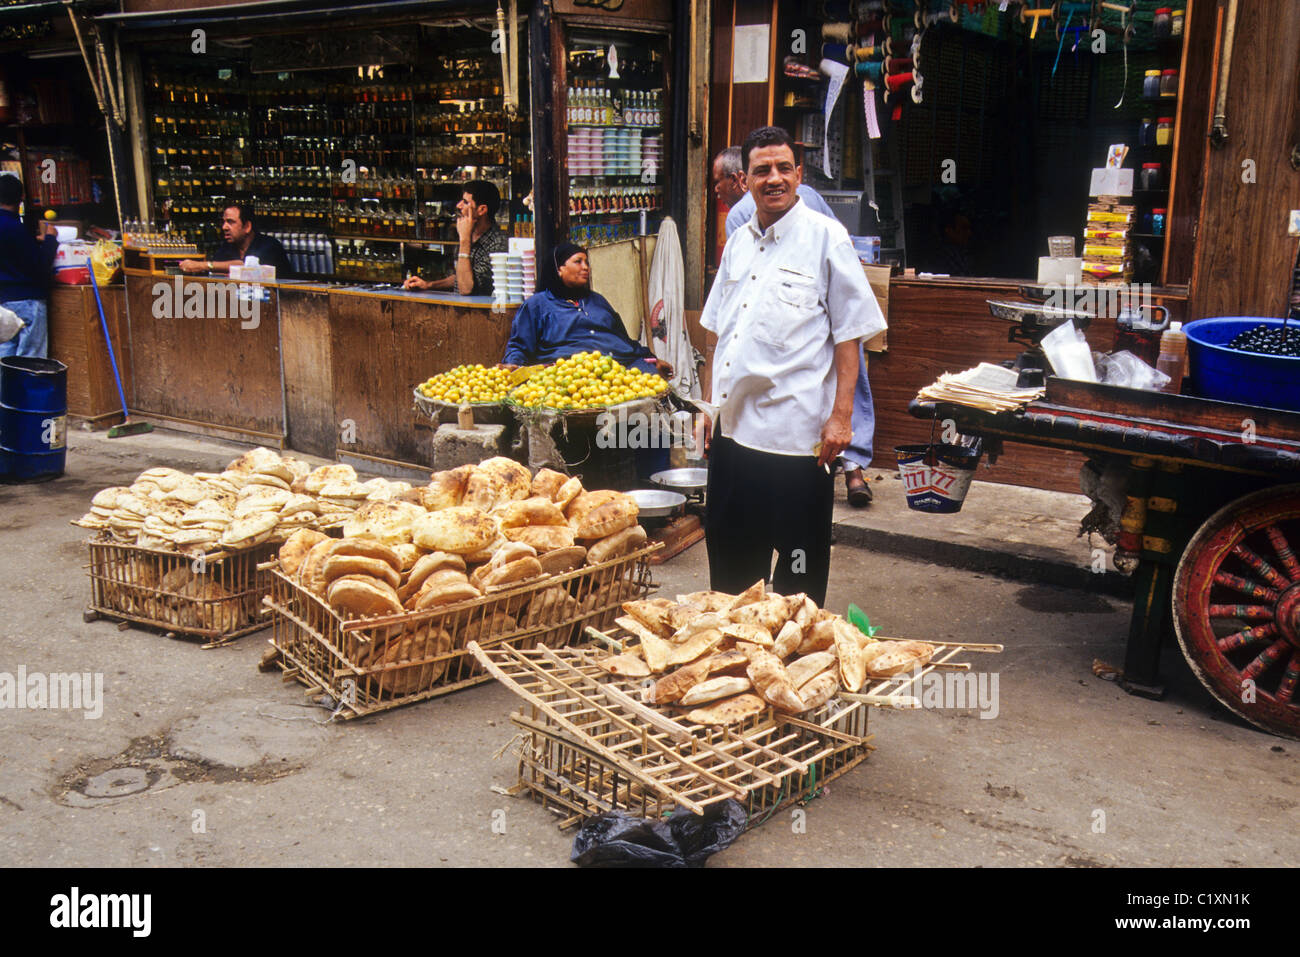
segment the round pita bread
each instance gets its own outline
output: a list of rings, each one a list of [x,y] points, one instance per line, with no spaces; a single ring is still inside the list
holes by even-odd
[[[434,551],[442,551],[465,555],[480,551],[496,539],[499,531],[497,523],[481,510],[467,506],[457,506],[426,514],[414,522],[412,529],[415,544]]]
[[[327,583],[344,576],[363,575],[387,582],[395,590],[400,582],[400,574],[392,565],[382,559],[356,555],[342,555],[335,553],[327,558],[322,567],[321,575]]]
[[[338,578],[328,585],[327,600],[331,608],[344,618],[373,617],[401,612],[402,608],[394,589],[386,582],[362,575],[351,575]]]
[[[294,532],[280,548],[278,556],[282,573],[290,577],[295,577],[303,562],[313,547],[320,542],[329,540],[327,535],[313,529],[301,529]]]
[[[530,487],[530,495],[535,496],[541,496],[553,501],[557,492],[568,481],[569,477],[557,471],[547,468],[543,468],[534,476]]]
[[[497,456],[479,463],[477,470],[481,472],[487,472],[497,479],[500,489],[500,498],[504,500],[517,500],[527,498],[531,489],[532,475],[528,468],[520,463],[503,456]]]
[[[571,548],[574,544],[573,531],[566,525],[559,526],[527,526],[505,529],[503,533],[508,540],[527,544],[531,546],[540,554],[559,549]]]

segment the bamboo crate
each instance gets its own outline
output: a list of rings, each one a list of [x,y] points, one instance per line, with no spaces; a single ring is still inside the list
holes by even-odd
[[[207,639],[203,648],[216,647],[270,624],[269,615],[262,603],[270,588],[270,576],[258,566],[274,556],[281,543],[268,542],[238,551],[217,550],[201,555],[153,549],[105,538],[88,541],[91,600],[84,617],[89,622],[103,615],[174,633]]]
[[[640,691],[646,679],[616,678],[594,663],[609,652],[592,646],[552,648],[470,647],[476,658],[526,704],[510,718],[519,729],[519,786],[562,816],[561,829],[605,811],[619,810],[645,817],[660,817],[681,807],[700,814],[710,805],[733,797],[747,809],[750,827],[763,822],[775,812],[818,795],[820,787],[864,762],[872,748],[867,719],[871,706],[911,709],[918,705],[907,693],[916,679],[938,667],[964,668],[951,660],[963,647],[941,644],[930,664],[919,672],[870,682],[859,695],[838,695],[817,710],[795,717],[772,710],[725,728],[697,725],[665,708],[641,704]]]
[[[296,678],[311,690],[328,694],[337,704],[340,717],[348,719],[431,698],[491,680],[466,649],[471,640],[490,647],[564,646],[586,626],[604,627],[621,613],[621,602],[645,597],[651,586],[648,556],[660,547],[656,544],[615,560],[550,577],[473,600],[439,608],[378,618],[345,620],[324,601],[283,574],[273,562],[267,566],[274,580],[266,604],[274,611],[271,643],[280,653],[286,676]],[[422,655],[396,663],[382,663],[384,654],[409,638]],[[541,593],[557,587],[572,600],[536,609],[531,604]],[[440,651],[434,639],[441,630],[451,637]]]

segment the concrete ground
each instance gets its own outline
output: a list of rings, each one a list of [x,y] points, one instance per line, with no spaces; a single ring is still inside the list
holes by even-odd
[[[267,631],[212,651],[151,632],[81,621],[88,597],[83,530],[70,526],[99,487],[129,480],[147,466],[214,469],[240,452],[238,446],[162,432],[122,439],[72,432],[67,475],[48,484],[0,487],[0,526],[6,551],[0,672],[103,672],[103,717],[89,721],[76,711],[0,710],[0,823],[10,864],[34,866],[273,865],[567,865],[573,831],[558,831],[554,815],[527,798],[501,795],[517,779],[509,717],[518,700],[494,683],[342,725],[306,701],[301,687],[257,670]],[[958,521],[906,512],[899,482],[883,478],[871,510],[843,513],[828,603],[834,610],[856,601],[887,635],[1003,643],[1001,655],[970,655],[976,670],[998,675],[998,715],[983,720],[975,709],[872,713],[875,753],[806,806],[806,816],[777,815],[710,860],[710,866],[823,865],[1148,867],[1289,865],[1300,856],[1298,743],[1262,734],[1224,711],[1200,686],[1174,648],[1164,654],[1165,701],[1134,698],[1091,672],[1094,659],[1122,662],[1129,606],[1100,589],[1056,587],[923,560],[928,535],[935,560],[961,562],[951,543],[1038,557],[1038,565],[1087,566],[1087,543],[1072,538],[1082,499],[976,485]],[[655,571],[665,595],[705,586],[708,572],[701,545]]]

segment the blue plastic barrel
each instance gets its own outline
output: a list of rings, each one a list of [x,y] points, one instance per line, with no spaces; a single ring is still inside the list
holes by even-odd
[[[9,482],[29,482],[54,478],[64,473],[66,460],[67,386],[67,366],[56,360],[40,358],[8,356],[0,359],[0,478]]]

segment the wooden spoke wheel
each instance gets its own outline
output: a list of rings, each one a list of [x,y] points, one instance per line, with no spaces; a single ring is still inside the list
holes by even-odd
[[[1257,727],[1287,737],[1300,739],[1300,554],[1300,484],[1260,490],[1223,507],[1206,521],[1189,542],[1176,571],[1173,587],[1174,622],[1180,646],[1197,677],[1223,705]]]

